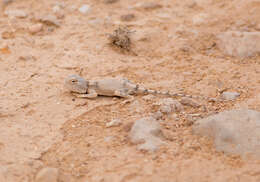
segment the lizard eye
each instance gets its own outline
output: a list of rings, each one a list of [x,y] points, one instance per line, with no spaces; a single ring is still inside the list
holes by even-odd
[[[77,80],[71,80],[72,84],[73,83],[77,82]]]

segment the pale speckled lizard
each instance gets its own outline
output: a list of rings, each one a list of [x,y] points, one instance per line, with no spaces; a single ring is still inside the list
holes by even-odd
[[[200,96],[196,96],[188,95],[180,93],[170,93],[169,91],[163,92],[165,91],[159,91],[147,89],[142,87],[137,84],[132,83],[132,82],[125,78],[118,78],[108,77],[98,80],[87,80],[83,78],[78,75],[71,75],[66,78],[65,83],[65,87],[76,96],[78,97],[85,98],[95,98],[99,96],[99,95],[106,96],[114,96],[132,99],[133,97],[132,95],[144,94],[163,95],[171,97],[185,97],[198,99],[202,99],[210,101],[216,101],[216,99],[215,98],[211,98]]]

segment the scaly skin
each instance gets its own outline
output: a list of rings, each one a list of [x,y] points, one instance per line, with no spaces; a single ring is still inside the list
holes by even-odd
[[[203,99],[211,101],[215,101],[215,99],[214,98],[210,98],[198,96],[194,96],[178,93],[163,92],[154,90],[146,89],[140,86],[129,81],[128,79],[124,78],[114,78],[110,77],[98,80],[86,80],[83,78],[77,75],[70,75],[65,81],[65,87],[75,95],[75,96],[85,98],[95,98],[99,96],[97,95],[110,96],[116,96],[126,98],[132,98],[131,94],[132,95],[139,94],[144,94],[163,95],[171,97],[187,97],[192,98]]]

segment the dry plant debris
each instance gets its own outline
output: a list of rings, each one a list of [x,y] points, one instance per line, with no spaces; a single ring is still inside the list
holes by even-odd
[[[108,38],[110,43],[110,45],[117,47],[123,50],[130,51],[131,47],[131,41],[130,36],[133,31],[131,31],[126,27],[118,27],[117,30],[116,28],[112,34],[108,34]]]

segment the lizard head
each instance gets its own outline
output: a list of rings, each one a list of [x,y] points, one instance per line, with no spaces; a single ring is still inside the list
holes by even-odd
[[[65,87],[72,92],[81,93],[87,93],[88,87],[88,81],[87,81],[83,78],[77,75],[70,75],[70,77],[69,75],[65,81]]]

